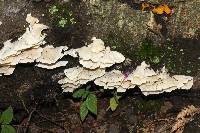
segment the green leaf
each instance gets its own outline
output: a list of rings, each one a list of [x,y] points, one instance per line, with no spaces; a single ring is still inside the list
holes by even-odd
[[[85,93],[85,89],[80,89],[76,90],[75,93],[74,91],[72,96],[75,98],[81,98],[84,93]]]
[[[97,99],[96,95],[92,94],[89,94],[86,100],[86,104],[89,111],[96,115],[97,115]]]
[[[110,97],[110,107],[112,111],[115,111],[118,105],[118,103],[113,96],[111,99]]]
[[[84,99],[88,96],[89,92],[89,91],[86,90],[82,96],[83,100]]]
[[[84,121],[88,113],[88,111],[87,107],[86,102],[83,102],[80,107],[80,113],[81,121]]]
[[[1,133],[16,133],[16,131],[14,127],[10,125],[1,125]]]
[[[4,124],[8,124],[12,121],[13,117],[13,110],[11,106],[9,106],[2,114],[0,120],[1,123]]]
[[[122,97],[120,96],[115,96],[111,98],[110,99],[110,107],[112,111],[115,111],[118,106],[119,101],[118,100]]]

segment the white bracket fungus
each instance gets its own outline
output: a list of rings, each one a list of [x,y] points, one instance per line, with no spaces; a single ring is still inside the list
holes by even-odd
[[[2,76],[2,74],[7,75],[8,75],[12,74],[15,68],[15,66],[2,66],[4,67],[0,66],[0,76]]]
[[[0,76],[4,75],[8,75],[12,74],[14,70],[16,65],[20,63],[24,63],[39,62],[36,66],[48,69],[53,69],[59,67],[64,66],[69,62],[65,61],[57,61],[60,59],[65,55],[64,52],[69,48],[66,46],[62,46],[54,48],[53,46],[49,46],[49,45],[43,48],[42,49],[41,45],[45,44],[44,37],[45,39],[46,35],[41,33],[43,30],[48,28],[48,26],[39,23],[39,20],[36,18],[31,16],[31,14],[28,14],[26,20],[29,24],[29,28],[26,28],[26,32],[16,41],[12,42],[9,40],[5,42],[3,47],[0,51]]]
[[[27,14],[26,21],[26,22],[30,24],[30,26],[32,26],[37,23],[39,23],[39,20],[36,18],[31,16],[31,14]]]
[[[99,86],[103,86],[105,90],[106,89],[112,89],[116,88],[117,90],[117,92],[123,92],[127,91],[125,90],[129,88],[133,88],[136,86],[132,84],[131,83],[131,82],[125,78],[125,75],[121,73],[122,72],[118,70],[114,70],[109,72],[108,72],[104,75],[102,77],[98,78],[94,81],[95,84]]]
[[[44,50],[41,48],[31,48],[33,49],[29,49],[20,53],[19,55],[11,56],[7,57],[6,60],[1,61],[0,64],[15,65],[17,65],[19,63],[24,63],[33,62],[38,58],[41,56],[41,52]]]
[[[66,77],[65,78],[58,81],[59,84],[62,84],[63,92],[72,92],[76,89],[82,85],[88,83],[86,82],[92,81],[99,77],[103,76],[105,74],[105,70],[103,69],[98,69],[90,70],[80,67],[74,67],[72,68],[66,69],[64,72]]]
[[[164,66],[161,72],[158,71],[156,72],[148,67],[151,67],[144,62],[131,73],[127,77],[118,70],[114,70],[106,73],[105,68],[111,66],[116,63],[120,63],[124,61],[125,57],[120,53],[116,51],[111,51],[109,47],[105,47],[103,41],[94,37],[92,39],[93,42],[87,46],[84,46],[80,48],[67,51],[68,47],[66,46],[54,47],[50,45],[43,48],[42,49],[41,45],[45,44],[44,39],[46,35],[41,33],[43,30],[48,28],[48,26],[39,23],[38,19],[31,16],[31,14],[28,14],[26,20],[29,24],[29,28],[26,28],[26,32],[15,42],[11,42],[11,40],[4,42],[4,47],[0,51],[0,76],[5,75],[9,75],[13,73],[15,66],[19,63],[24,63],[35,62],[39,63],[36,66],[48,69],[53,69],[62,66],[64,66],[69,62],[65,61],[57,61],[65,55],[69,55],[80,58],[79,62],[84,66],[82,67],[75,67],[67,69],[64,71],[66,78],[59,80],[58,84],[62,84],[63,92],[73,92],[77,88],[86,83],[93,80],[95,84],[104,87],[104,89],[112,89],[116,88],[118,92],[125,92],[126,89],[133,88],[137,85],[145,95],[154,94],[158,94],[164,92],[170,92],[176,89],[190,89],[193,84],[193,77],[183,75],[179,75],[169,76]]]
[[[77,49],[71,49],[69,50],[64,52],[64,55],[69,55],[75,58],[79,57],[78,56]]]
[[[142,80],[147,82],[141,84],[141,81],[139,86],[134,80],[136,79],[134,74],[129,77],[130,78],[132,83],[136,83],[139,87],[143,93],[144,95],[155,94],[159,94],[165,92],[170,92],[177,89],[189,89],[192,87],[193,83],[193,77],[182,75],[178,75],[170,76],[167,72],[164,66],[161,72],[155,72],[148,67],[150,66],[146,65],[147,66],[143,65],[146,63],[144,62],[143,61],[142,65],[138,67],[138,68],[143,68],[141,66],[145,66],[143,69],[141,69],[141,73],[140,74],[138,70],[138,77],[144,77],[144,80]],[[145,74],[144,71],[146,71],[146,77],[143,75]]]
[[[45,64],[41,63],[35,65],[38,67],[48,69],[54,69],[59,67],[66,66],[68,62],[69,61],[58,61],[58,62],[51,64]]]
[[[45,64],[53,64],[55,63],[65,55],[62,53],[63,49],[65,49],[65,50],[69,47],[65,46],[62,46],[54,48],[52,45],[47,45],[45,48],[44,46],[41,56],[35,61],[38,62]]]
[[[131,81],[131,83],[135,85],[140,85],[145,83],[150,81],[148,80],[157,80],[155,76],[157,75],[155,71],[149,68],[149,64],[148,66],[145,62],[142,62],[140,66],[137,66],[136,70],[131,73],[128,77],[127,79]]]
[[[152,69],[150,69],[150,66],[143,62],[132,73],[127,76],[123,75],[120,70],[115,70],[108,72],[95,75],[97,70],[106,69],[104,68],[109,67],[116,63],[120,63],[124,61],[125,57],[121,54],[116,51],[111,51],[109,47],[104,47],[104,43],[101,39],[97,39],[92,37],[93,42],[87,46],[69,51],[67,51],[63,54],[72,56],[77,58],[77,52],[80,59],[79,61],[83,66],[83,68],[79,67],[71,68],[65,70],[66,77],[58,82],[61,84],[63,84],[62,87],[64,90],[64,92],[71,92],[82,85],[87,83],[89,81],[94,81],[96,85],[105,87],[103,89],[112,89],[116,88],[118,92],[124,92],[128,89],[137,86],[140,88],[144,95],[157,94],[165,92],[170,92],[176,89],[190,89],[193,84],[193,78],[189,76],[181,75],[175,75],[171,77],[166,71],[164,66],[161,72],[157,71],[156,72]],[[89,75],[94,73],[95,77],[93,78],[86,78]]]
[[[48,26],[41,24],[35,23],[31,25],[30,24],[28,28],[26,28],[26,32],[16,41],[15,42],[11,42],[11,40],[4,42],[4,46],[0,51],[0,61],[4,60],[10,56],[13,56],[18,55],[23,51],[30,48],[42,45],[45,43],[44,39],[46,35],[44,35],[40,32],[43,32],[41,31],[48,28]]]
[[[45,43],[44,39],[46,35],[45,35],[41,33],[42,31],[43,30],[48,28],[48,26],[41,24],[39,24],[39,20],[38,19],[31,16],[31,14],[28,14],[26,19],[29,24],[29,26],[27,29],[26,27],[26,31],[17,41],[11,42],[11,40],[4,42],[4,46],[3,47],[0,51],[0,73],[1,77],[3,75],[1,74],[8,75],[12,74],[15,68],[15,65],[19,63],[24,63],[33,62],[38,58],[41,56],[42,48],[39,47],[39,46],[44,44]]]
[[[65,65],[69,62],[67,61],[57,61],[60,59],[66,54],[62,53],[68,49],[68,47],[66,46],[62,46],[54,48],[52,45],[46,45],[48,46],[44,47],[40,57],[35,61],[40,63],[36,64],[37,67],[39,67],[47,69],[54,69],[58,67],[65,66],[67,66]]]
[[[93,43],[92,43],[87,46],[82,47],[76,50],[79,56],[80,60],[79,62],[83,65],[83,67],[90,69],[103,68],[109,67],[116,63],[120,63],[124,61],[125,59],[125,57],[120,53],[116,51],[112,51],[111,52],[110,47],[106,47],[104,46],[104,42],[100,39],[96,39],[94,36],[92,39]]]
[[[144,62],[142,62],[140,66],[137,67],[135,71],[133,71],[126,79],[125,77],[120,71],[116,70],[110,71],[112,72],[108,72],[103,76],[97,79],[93,82],[97,85],[102,86],[106,89],[112,89],[116,88],[118,93],[119,92],[124,92],[127,90],[125,89],[133,88],[137,85],[140,88],[144,95],[157,94],[159,94],[165,92],[171,92],[172,90],[179,89],[189,89],[192,87],[193,83],[193,77],[183,75],[179,75],[169,76],[169,75],[166,71],[165,67],[164,66],[161,72],[157,71],[156,73],[154,70],[150,69],[148,65]]]

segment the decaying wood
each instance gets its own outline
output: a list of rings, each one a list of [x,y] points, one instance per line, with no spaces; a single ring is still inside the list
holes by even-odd
[[[177,116],[176,118],[176,122],[173,126],[171,132],[174,133],[182,133],[186,124],[192,119],[194,115],[200,112],[200,109],[195,107],[196,106],[191,105],[189,106],[188,106],[183,109],[182,110]]]

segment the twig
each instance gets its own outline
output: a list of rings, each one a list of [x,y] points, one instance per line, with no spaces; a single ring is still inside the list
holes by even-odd
[[[30,113],[26,124],[25,127],[24,133],[27,133],[30,123],[33,113],[37,110],[35,109],[37,108],[33,109]]]
[[[57,126],[64,130],[66,131],[64,132],[68,132],[67,128],[66,130],[65,128],[66,127],[64,127],[59,124],[58,124],[55,122],[46,117],[39,112],[37,111],[35,111],[39,116],[43,118]]]
[[[30,112],[24,102],[20,95],[18,93],[18,97],[19,96],[23,106],[27,113],[29,114],[28,119],[25,126],[24,133],[27,133],[29,128],[32,116],[34,112],[36,113],[41,117],[52,123],[57,126],[64,130],[66,132],[70,132],[62,126],[53,121],[46,117],[40,114],[36,109],[38,107],[36,107]]]

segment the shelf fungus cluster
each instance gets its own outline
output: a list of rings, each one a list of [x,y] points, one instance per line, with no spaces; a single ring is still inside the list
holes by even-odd
[[[14,70],[16,65],[20,63],[25,63],[38,62],[37,66],[49,69],[53,69],[53,68],[61,66],[65,66],[67,62],[66,61],[58,62],[57,60],[63,57],[63,56],[62,52],[66,50],[68,48],[64,46],[62,47],[55,48],[52,46],[47,46],[43,48],[41,46],[45,44],[44,37],[45,39],[46,35],[41,33],[43,30],[48,28],[48,26],[39,23],[39,20],[36,18],[31,16],[31,14],[28,14],[26,20],[29,24],[30,25],[26,28],[26,32],[14,42],[11,40],[4,42],[4,45],[2,49],[0,49],[0,76],[4,75],[8,75],[12,74]]]
[[[140,66],[137,67],[135,71],[134,71],[126,77],[120,71],[116,70],[114,70],[105,74],[105,75],[97,79],[93,82],[97,85],[102,86],[106,89],[112,89],[116,88],[118,93],[119,92],[124,92],[127,90],[125,89],[133,88],[137,85],[141,90],[144,95],[157,94],[165,92],[170,92],[176,89],[189,89],[192,87],[193,83],[193,78],[189,76],[179,75],[169,76],[169,75],[166,71],[165,67],[164,66],[161,72],[157,71],[156,73],[154,70],[150,69],[148,65],[144,62],[142,62]]]
[[[105,74],[105,70],[103,69],[96,69],[92,70],[81,67],[74,67],[72,68],[66,69],[64,72],[66,77],[58,81],[59,84],[62,84],[63,91],[66,92],[72,92],[76,89],[82,85],[88,83],[86,82],[92,81],[97,78],[103,76]]]
[[[103,89],[115,89],[119,92],[124,92],[128,89],[138,86],[141,90],[144,95],[157,94],[165,92],[170,92],[176,89],[190,89],[193,84],[193,78],[189,76],[182,75],[178,75],[170,76],[166,71],[165,67],[160,71],[155,71],[148,65],[144,62],[139,66],[131,73],[128,76],[123,74],[120,70],[113,70],[105,73],[105,68],[109,67],[116,63],[122,63],[126,58],[120,53],[116,51],[111,51],[109,47],[105,47],[104,42],[100,39],[96,39],[94,36],[92,43],[86,46],[76,49],[69,50],[64,53],[75,57],[79,57],[79,62],[84,67],[78,67],[66,69],[65,72],[66,77],[58,82],[62,85],[64,92],[73,92],[77,88],[86,83],[93,80],[96,85],[105,87]]]
[[[112,51],[111,52],[110,47],[106,47],[104,46],[104,42],[100,39],[96,39],[94,36],[92,39],[93,43],[92,43],[87,46],[82,47],[78,49],[77,50],[78,55],[80,59],[79,61],[83,66],[84,67],[89,69],[104,68],[112,66],[114,64],[123,62],[125,59],[125,57],[120,53],[116,51]]]
[[[157,94],[159,94],[165,92],[170,92],[177,89],[189,89],[192,87],[193,83],[193,77],[182,75],[176,75],[170,76],[167,72],[164,66],[161,71],[155,71],[149,68],[151,66],[147,65],[145,62],[142,62],[140,66],[137,67],[135,71],[134,71],[128,76],[127,80],[130,80],[133,85],[137,85],[141,90],[144,95]]]
[[[97,69],[88,69],[79,67],[67,69],[66,68],[65,73],[66,77],[58,82],[61,84],[63,84],[62,87],[64,90],[64,92],[72,92],[77,88],[84,84],[85,84],[89,81],[94,81],[95,84],[99,86],[103,86],[105,90],[106,89],[116,89],[118,93],[119,92],[124,92],[128,89],[132,89],[136,86],[138,86],[141,90],[141,92],[145,95],[155,94],[159,94],[165,92],[170,92],[177,89],[189,89],[192,87],[193,83],[193,78],[189,76],[182,75],[178,75],[170,76],[167,72],[164,66],[161,71],[155,71],[149,68],[149,64],[148,66],[145,62],[142,62],[141,65],[136,68],[132,73],[127,76],[122,73],[121,71],[117,70],[113,70],[109,72],[106,72],[99,68]]]
[[[46,43],[44,40],[46,35],[41,33],[43,30],[48,28],[48,26],[39,23],[38,19],[31,16],[31,14],[28,14],[26,20],[29,24],[24,34],[14,42],[10,40],[4,42],[4,46],[0,50],[0,76],[4,75],[8,75],[12,74],[14,70],[16,65],[20,63],[27,63],[36,62],[36,66],[47,69],[52,69],[66,65],[69,61],[60,61],[61,58],[66,55],[69,55],[75,58],[77,57],[79,58],[79,62],[83,67],[76,66],[78,67],[69,68],[64,70],[65,77],[57,82],[61,84],[64,92],[72,92],[76,89],[90,81],[93,81],[96,85],[105,87],[103,89],[115,89],[116,87],[117,92],[124,92],[128,89],[134,88],[136,85],[140,88],[144,95],[157,94],[165,92],[170,92],[176,89],[190,89],[193,84],[193,77],[182,75],[178,75],[170,76],[166,71],[165,67],[160,71],[154,71],[150,66],[143,62],[133,72],[128,75],[123,74],[120,70],[114,70],[106,72],[105,69],[117,63],[122,63],[126,58],[120,53],[116,51],[111,51],[110,48],[105,46],[103,41],[94,37],[92,39],[93,42],[90,44],[77,49],[70,49],[69,51],[67,46],[54,47],[51,45],[42,46]]]
[[[84,84],[85,84],[90,81],[94,81],[96,79],[105,75],[105,68],[111,66],[116,63],[120,63],[124,61],[125,57],[120,53],[116,51],[111,51],[109,47],[104,47],[104,42],[100,39],[96,39],[94,36],[92,39],[93,42],[90,44],[77,49],[72,49],[68,51],[65,52],[66,55],[70,55],[74,57],[79,57],[79,61],[82,66],[83,67],[76,67],[67,69],[64,71],[65,75],[64,79],[59,80],[59,84],[62,84],[62,89],[63,87],[64,92],[72,92],[79,87]]]
[[[126,76],[125,78],[124,74],[120,73],[122,72],[118,70],[114,70],[109,72],[108,72],[104,75],[101,77],[97,78],[94,82],[95,84],[99,86],[103,86],[105,90],[106,89],[115,89],[116,87],[117,91],[118,92],[124,92],[127,90],[125,89],[133,88],[136,86],[132,84],[130,80],[126,80]]]

